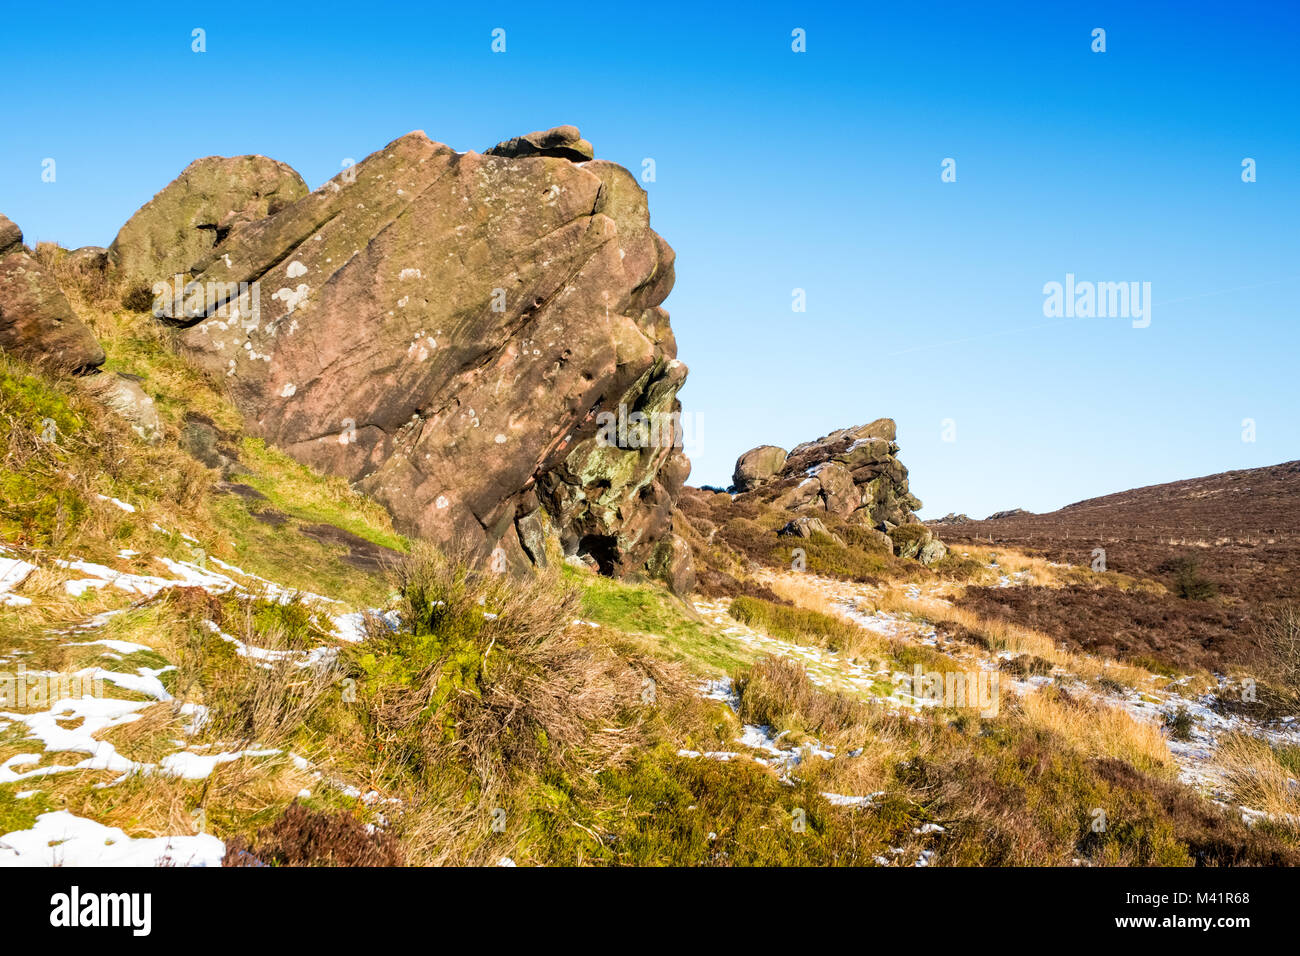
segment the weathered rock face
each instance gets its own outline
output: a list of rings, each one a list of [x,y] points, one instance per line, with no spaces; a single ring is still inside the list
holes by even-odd
[[[0,257],[22,246],[23,236],[19,227],[5,216],[0,215]]]
[[[880,419],[867,425],[839,430],[823,438],[796,446],[773,472],[778,450],[765,445],[742,455],[736,465],[736,491],[794,512],[813,516],[823,513],[883,530],[917,520],[913,514],[922,504],[908,489],[907,470],[897,458],[896,427],[891,419]]]
[[[672,504],[690,468],[677,441],[645,441],[638,428],[607,429],[608,420],[663,419],[679,412],[676,394],[686,375],[661,303],[673,285],[673,250],[650,228],[646,195],[629,171],[607,161],[585,161],[576,128],[562,128],[503,144],[489,155],[456,152],[418,132],[403,137],[274,215],[249,225],[190,266],[194,284],[184,305],[172,303],[186,349],[212,374],[223,378],[254,432],[307,464],[344,476],[388,506],[400,528],[435,542],[469,548],[499,565],[544,561],[547,536],[557,537],[566,554],[587,554],[608,572],[633,570],[654,559],[681,583],[691,578],[670,538]]]
[[[101,365],[105,359],[104,352],[89,329],[75,314],[53,276],[22,246],[22,232],[10,220],[0,215],[0,349],[12,352],[25,360],[47,364],[71,371],[87,371]]]
[[[733,475],[733,482],[737,491],[742,492],[752,490],[779,474],[785,464],[788,454],[784,449],[774,446],[765,445],[753,449],[745,453],[737,460]]]
[[[241,227],[276,212],[308,194],[305,182],[291,167],[262,156],[251,155],[230,158],[209,157],[192,162],[181,175],[147,203],[123,226],[108,251],[108,262],[128,291],[147,290],[184,272]]]

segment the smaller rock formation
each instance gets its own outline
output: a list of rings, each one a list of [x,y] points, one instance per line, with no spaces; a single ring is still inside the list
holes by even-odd
[[[933,532],[924,524],[912,523],[893,528],[888,534],[895,554],[903,558],[913,558],[927,565],[939,560],[947,555],[947,546],[934,536]]]
[[[69,269],[82,276],[86,276],[96,273],[101,273],[106,270],[108,262],[107,249],[96,246],[84,246],[68,252],[65,261]]]
[[[776,533],[778,537],[795,537],[807,540],[822,537],[842,546],[876,548],[929,564],[946,556],[947,548],[914,514],[922,505],[908,488],[907,470],[897,458],[896,425],[892,419],[883,418],[858,427],[842,429],[789,451],[768,444],[749,450],[736,461],[731,492],[742,515],[774,509],[792,514]],[[707,543],[717,529],[718,505],[704,500],[693,500],[694,531]],[[742,550],[753,545],[742,540],[746,532],[752,543],[757,526],[751,520],[748,532],[743,531],[744,517],[739,518]]]
[[[963,513],[951,513],[951,512],[941,518],[926,522],[932,525],[954,525],[968,523],[972,521],[970,517]]]
[[[739,493],[750,491],[769,481],[780,473],[785,464],[788,452],[776,446],[765,445],[754,448],[740,456],[736,463],[733,475],[734,488]]]
[[[25,360],[75,372],[83,372],[99,367],[105,360],[104,352],[88,327],[79,319],[53,276],[23,247],[21,230],[6,217],[0,215],[0,349],[11,352]]]
[[[505,141],[485,151],[485,155],[513,158],[533,156],[548,156],[581,162],[594,159],[594,149],[591,143],[581,138],[580,132],[576,126],[563,125],[544,131],[538,131]]]
[[[788,454],[772,446],[761,446],[742,455],[736,463],[734,492],[798,513],[825,514],[881,529],[918,521],[913,514],[922,504],[908,489],[907,470],[897,458],[896,427],[891,419],[880,419],[863,426],[839,430],[820,439],[797,446]]]

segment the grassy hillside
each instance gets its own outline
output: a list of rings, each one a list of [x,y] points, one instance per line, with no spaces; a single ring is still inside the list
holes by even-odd
[[[102,861],[106,845],[148,853],[150,861],[291,864],[911,865],[1293,863],[1300,858],[1293,776],[1300,747],[1250,714],[1222,714],[1223,681],[1205,668],[1126,661],[974,600],[975,594],[1095,591],[1113,599],[1152,600],[1172,593],[1162,581],[1055,565],[1017,552],[968,545],[931,569],[882,551],[871,536],[833,524],[833,538],[804,541],[808,567],[792,571],[776,513],[731,514],[717,496],[687,504],[704,593],[685,603],[654,583],[610,580],[569,565],[524,580],[495,576],[400,536],[377,504],[250,438],[224,395],[167,346],[166,331],[64,275],[77,309],[103,342],[112,369],[134,375],[159,408],[163,433],[151,444],[88,398],[76,380],[0,361],[0,556],[8,577],[0,612],[0,792],[0,853],[35,853],[48,862]],[[927,695],[927,674],[999,682],[991,702]],[[1260,684],[1285,701],[1285,678]],[[92,829],[67,836],[68,814]]]

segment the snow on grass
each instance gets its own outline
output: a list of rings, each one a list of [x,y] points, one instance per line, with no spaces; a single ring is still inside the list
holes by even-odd
[[[72,642],[62,646],[69,647],[104,646],[111,650],[123,654],[129,654],[141,651],[153,651],[153,648],[147,645],[116,639],[101,639],[93,641],[77,642]]]
[[[205,620],[201,623],[222,640],[235,646],[237,655],[254,661],[257,666],[270,670],[274,663],[288,660],[300,668],[314,667],[330,663],[337,658],[338,649],[330,647],[319,647],[304,651],[285,649],[269,649],[252,646],[229,634],[222,631],[214,621]]]
[[[282,752],[277,749],[250,749],[246,750],[213,754],[198,754],[188,751],[180,751],[163,758],[159,765],[160,771],[166,775],[179,777],[188,780],[200,780],[208,778],[218,765],[235,761],[244,757],[254,757],[273,756]]]
[[[97,494],[97,498],[102,501],[106,501],[110,502],[117,507],[122,510],[129,513],[136,513],[136,507],[117,498],[101,494]]]
[[[15,606],[26,606],[31,604],[31,599],[12,593],[12,590],[22,583],[33,572],[37,570],[36,566],[20,559],[6,556],[7,552],[0,548],[0,605]]]
[[[0,837],[0,866],[220,866],[225,850],[224,842],[210,835],[132,838],[119,828],[111,827],[74,815],[66,810],[40,814],[31,829],[10,833]]]
[[[885,791],[878,791],[866,796],[849,796],[825,792],[821,794],[828,802],[834,806],[861,808],[872,808],[878,800],[885,795]]]
[[[135,675],[98,668],[87,671],[80,671],[75,676],[82,677],[109,682],[125,690],[146,695],[160,701],[172,700],[172,696],[166,689],[159,678],[161,674],[176,670],[174,664],[155,669],[144,667],[138,668]]]
[[[87,696],[57,702],[49,710],[27,715],[0,712],[0,716],[25,725],[31,738],[40,740],[46,753],[69,752],[88,754],[88,759],[72,765],[43,767],[23,773],[15,773],[13,767],[39,762],[40,756],[36,754],[34,760],[11,758],[0,767],[0,783],[77,770],[102,770],[125,773],[138,769],[140,765],[121,756],[111,742],[94,738],[96,734],[120,725],[140,720],[140,711],[153,703]],[[78,722],[78,726],[69,729],[62,724]]]

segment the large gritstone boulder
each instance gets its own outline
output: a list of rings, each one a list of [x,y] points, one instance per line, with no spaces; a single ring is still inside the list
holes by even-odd
[[[686,377],[662,303],[673,285],[673,250],[650,228],[646,195],[630,172],[608,161],[583,161],[576,130],[561,128],[485,154],[457,152],[416,132],[402,137],[274,215],[248,225],[193,265],[186,288],[162,310],[183,327],[182,343],[208,372],[223,379],[254,432],[307,464],[344,476],[385,504],[403,530],[438,543],[469,549],[499,568],[544,562],[547,541],[610,572],[644,570],[651,559],[679,583],[692,580],[678,548],[654,549],[670,533],[673,503],[690,468],[681,451],[677,391]]]

